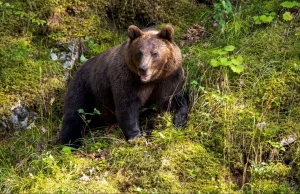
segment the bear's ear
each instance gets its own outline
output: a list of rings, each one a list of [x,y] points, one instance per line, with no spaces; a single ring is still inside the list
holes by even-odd
[[[128,32],[128,37],[131,39],[129,40],[133,40],[143,35],[143,33],[137,26],[131,25],[130,27],[129,25]]]
[[[172,26],[171,25],[167,25],[158,33],[158,37],[165,39],[166,39],[171,42],[173,41],[174,34],[174,30]]]

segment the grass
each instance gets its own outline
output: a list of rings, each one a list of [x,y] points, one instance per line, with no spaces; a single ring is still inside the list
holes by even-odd
[[[173,126],[170,113],[161,113],[141,123],[156,121],[155,129],[146,137],[126,142],[119,128],[115,126],[108,126],[101,130],[93,130],[86,136],[86,146],[74,151],[58,144],[58,134],[61,122],[62,97],[64,92],[62,63],[50,61],[48,54],[53,45],[53,37],[36,36],[42,30],[32,22],[30,29],[23,25],[22,28],[34,33],[11,39],[11,34],[1,40],[0,57],[3,62],[0,77],[1,82],[0,101],[6,105],[0,108],[3,114],[13,103],[18,95],[26,100],[27,106],[35,104],[31,109],[39,112],[39,118],[34,121],[35,126],[30,129],[8,133],[0,128],[0,193],[300,193],[300,149],[299,145],[300,129],[300,98],[299,94],[300,84],[299,74],[300,66],[300,42],[297,34],[299,27],[299,9],[295,9],[293,22],[287,22],[278,17],[268,24],[255,25],[252,20],[252,16],[273,11],[280,17],[283,9],[279,0],[261,1],[247,1],[234,4],[234,12],[228,15],[224,28],[214,27],[211,21],[212,11],[204,6],[191,4],[187,1],[163,22],[172,22],[177,32],[176,41],[183,43],[184,65],[188,76],[186,88],[190,95],[190,112],[188,124],[182,130]],[[73,4],[62,0],[61,5],[73,8],[76,14],[83,14],[79,19],[71,15],[61,15],[67,18],[61,26],[62,35],[57,39],[62,41],[73,35],[89,36],[89,52],[85,53],[88,57],[124,40],[122,28],[118,31],[106,27],[100,30],[102,35],[87,32],[96,26],[95,14],[84,14],[84,10],[98,8],[95,13],[99,14],[101,6],[89,7],[86,3]],[[237,49],[223,56],[230,58],[242,55],[244,69],[239,75],[226,66],[212,67],[209,61],[217,57],[213,51],[229,45],[233,45]],[[184,35],[193,23],[203,25],[210,35],[191,43],[184,44]],[[66,31],[64,27],[70,21],[76,22],[85,18],[83,25],[92,25],[81,32]],[[11,10],[5,10],[5,18],[13,14]],[[13,33],[17,27],[12,20],[11,26]],[[295,141],[288,143],[283,143],[290,137]],[[43,6],[36,1],[33,7]],[[179,13],[192,10],[190,17],[188,13]],[[5,46],[5,40],[9,41],[9,45]],[[20,7],[21,1],[14,6]],[[127,13],[119,12],[125,17]]]

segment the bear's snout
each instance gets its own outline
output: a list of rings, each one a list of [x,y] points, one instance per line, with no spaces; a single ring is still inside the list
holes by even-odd
[[[147,70],[148,70],[147,66],[143,65],[141,65],[140,67],[139,65],[138,71],[139,69],[139,74],[142,75],[146,75],[147,74]]]

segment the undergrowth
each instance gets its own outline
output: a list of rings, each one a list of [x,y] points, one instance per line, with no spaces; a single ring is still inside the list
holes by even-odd
[[[191,1],[179,1],[172,5],[170,10],[164,11],[171,1],[157,1],[157,5],[142,13],[140,7],[146,6],[144,0],[133,6],[125,2],[109,1],[63,1],[0,2],[1,24],[0,57],[2,61],[0,73],[0,120],[5,119],[9,112],[10,107],[20,99],[28,109],[39,112],[39,116],[32,127],[25,130],[0,133],[0,193],[300,193],[300,149],[299,145],[300,129],[300,79],[298,75],[300,70],[299,7],[288,8],[280,5],[284,0],[251,1],[224,1],[226,10],[222,10],[222,1],[213,1],[219,4],[217,9]],[[161,26],[169,22],[175,27],[176,41],[181,45],[187,77],[186,88],[190,97],[190,110],[189,121],[183,129],[174,127],[170,113],[160,113],[142,122],[144,127],[150,119],[155,123],[154,130],[145,137],[126,142],[119,128],[115,126],[107,126],[100,130],[92,130],[87,134],[84,147],[75,150],[58,144],[58,134],[61,123],[61,112],[65,87],[62,61],[52,61],[49,56],[51,49],[67,42],[71,38],[78,38],[83,41],[83,54],[88,58],[126,39],[126,21],[143,26],[152,25]],[[255,16],[273,16],[273,11],[277,17],[261,23],[254,19]],[[285,20],[282,15],[289,11],[293,19]],[[235,72],[231,65],[238,64],[243,67]],[[220,65],[211,64],[215,59]],[[214,14],[219,17],[214,21]],[[14,19],[17,15],[19,24]],[[187,37],[194,41],[188,42]],[[78,60],[76,66],[81,64]]]

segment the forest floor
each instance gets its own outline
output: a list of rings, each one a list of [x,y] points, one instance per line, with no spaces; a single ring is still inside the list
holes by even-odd
[[[0,105],[0,193],[300,193],[300,23],[299,14],[300,3],[293,1],[274,0],[264,1],[231,1],[225,0],[217,1],[211,6],[189,0],[169,1],[140,1],[134,4],[114,1],[91,0],[87,2],[59,0],[39,1],[6,1],[0,0],[1,19],[0,24]],[[145,136],[127,143],[118,125],[107,126],[100,129],[87,130],[83,147],[76,149],[59,145],[58,136],[62,119],[63,96],[65,95],[65,82],[84,61],[114,45],[119,44],[126,40],[126,29],[132,23],[142,28],[149,24],[159,29],[167,23],[172,24],[175,30],[175,40],[182,50],[187,79],[185,88],[190,98],[190,111],[188,123],[182,128],[176,128],[172,122],[172,114],[163,112],[157,112],[154,107],[146,107],[154,111],[153,116],[141,119],[141,127]],[[33,115],[28,121],[29,126],[24,129],[3,129],[11,114],[11,107],[19,102]],[[71,70],[65,67],[68,60],[72,61],[72,51],[79,53]],[[149,131],[154,122],[154,129]]]

